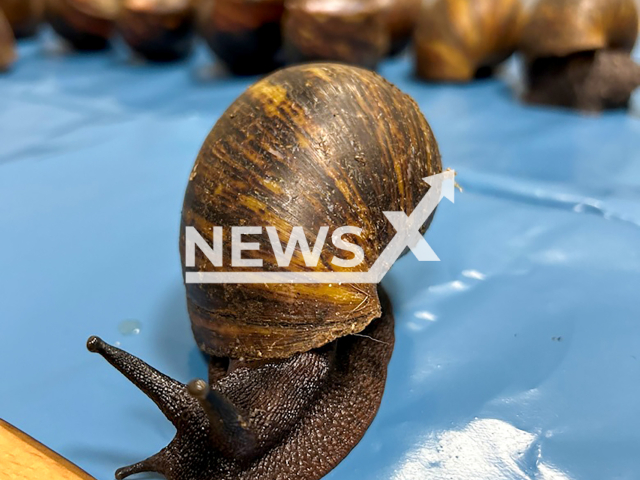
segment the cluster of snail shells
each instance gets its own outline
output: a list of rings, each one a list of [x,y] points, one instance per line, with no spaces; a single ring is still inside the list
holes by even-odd
[[[362,234],[349,240],[363,248],[365,261],[355,268],[366,272],[397,232],[384,216],[384,210],[411,213],[429,187],[420,179],[441,172],[440,155],[430,127],[412,99],[371,71],[334,64],[312,64],[278,71],[247,90],[218,121],[204,143],[191,174],[183,206],[181,250],[184,256],[184,227],[193,226],[204,236],[215,226],[274,226],[286,238],[295,226],[302,226],[311,246],[320,227],[360,226]],[[343,336],[360,331],[381,313],[376,285],[324,284],[240,284],[187,284],[187,301],[195,337],[201,349],[216,357],[279,358],[310,350]],[[302,257],[294,256],[289,269],[296,271],[342,271],[331,260],[345,254],[327,242],[316,268],[307,267]],[[247,257],[263,259],[262,271],[279,270],[276,260],[265,250],[244,253]],[[192,271],[226,271],[228,264],[215,268],[201,252]],[[224,258],[231,259],[230,242],[225,241]]]
[[[639,16],[635,0],[482,0],[425,0],[417,24],[415,35],[416,72],[419,77],[431,81],[466,82],[480,76],[490,75],[496,67],[517,50],[524,58],[528,91],[525,97],[529,102],[552,104],[588,110],[623,107],[627,105],[632,91],[640,85],[640,68],[632,60],[630,54],[637,40]]]
[[[388,54],[393,54],[402,50],[410,40],[416,16],[420,5],[419,0],[205,0],[199,14],[200,32],[213,51],[233,73],[246,74],[263,73],[281,65],[315,60],[334,61],[373,68]]]
[[[632,50],[638,35],[638,11],[633,0],[534,0],[527,2],[519,0],[424,0],[415,32],[416,72],[422,79],[440,81],[468,81],[484,71],[488,72],[518,50],[528,59],[554,56],[561,57],[583,51],[612,48],[628,52]]]
[[[280,66],[307,60],[336,61],[373,68],[389,53],[398,53],[410,40],[420,0],[260,0],[0,0],[0,9],[4,9],[17,37],[33,34],[44,15],[55,31],[76,50],[100,50],[108,47],[116,30],[135,53],[149,60],[160,61],[181,59],[190,53],[196,33],[200,34],[212,50],[231,71],[238,74],[266,73]]]
[[[185,57],[191,50],[194,35],[195,17],[195,4],[193,0],[46,0],[46,16],[53,29],[77,50],[100,50],[109,46],[111,38],[116,30],[133,51],[145,58],[158,61],[173,60]]]

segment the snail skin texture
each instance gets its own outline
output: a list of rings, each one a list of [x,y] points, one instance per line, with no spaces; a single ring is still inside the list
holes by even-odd
[[[555,105],[589,111],[626,107],[634,89],[640,86],[640,66],[633,61],[631,54],[638,35],[638,10],[633,0],[541,0],[536,5],[523,31],[520,49],[527,59],[527,92],[524,99],[531,103]]]
[[[114,29],[116,17],[119,9],[119,0],[46,0],[46,17],[54,30],[77,50],[100,50],[108,47],[110,38]]]
[[[377,65],[388,52],[390,47],[390,34],[386,20],[386,8],[383,0],[286,0],[283,30],[286,59],[291,63],[319,60],[334,61],[375,69]]]
[[[416,61],[416,72],[419,77],[429,81],[452,82],[466,82],[491,75],[496,67],[514,53],[517,46],[524,15],[522,0],[425,0],[419,15],[414,36]]]
[[[193,43],[195,27],[195,6],[190,0],[124,0],[116,22],[119,33],[132,50],[142,57],[152,61],[171,61],[185,58],[191,51]]]
[[[44,5],[43,0],[0,0],[0,8],[6,16],[12,28],[16,38],[24,38],[32,36],[36,33],[39,25],[43,19],[44,9]]]
[[[9,23],[2,10],[0,10],[0,72],[6,71],[11,67],[17,56],[15,46],[14,34]]]
[[[199,21],[199,32],[216,56],[224,63],[231,72],[241,75],[250,75],[270,72],[282,64],[278,56],[282,46],[281,21],[284,10],[284,0],[205,0],[200,8]]]
[[[140,360],[93,337],[88,340],[88,349],[101,355],[147,394],[173,423],[178,431],[169,446],[145,461],[116,471],[118,480],[146,470],[160,473],[170,480],[317,480],[334,468],[360,440],[378,411],[394,342],[392,308],[384,292],[374,285],[332,284],[216,284],[187,284],[187,305],[198,346],[210,356],[208,383],[197,379],[186,386],[159,373]],[[201,232],[212,232],[211,226],[274,225],[281,232],[291,232],[291,225],[301,225],[309,238],[322,226],[362,225],[362,233],[351,240],[365,250],[365,261],[357,268],[368,269],[396,233],[382,212],[402,210],[409,215],[429,188],[422,178],[442,172],[438,147],[428,123],[413,100],[373,72],[343,65],[315,64],[282,69],[252,86],[231,105],[207,136],[190,176],[183,207],[180,248],[185,261],[185,227],[194,226]],[[288,271],[339,271],[328,259],[346,255],[327,243],[316,267],[307,267],[297,252]],[[215,267],[197,250],[195,266],[184,271],[228,271],[231,252],[230,242],[223,242],[223,266]],[[243,258],[263,258],[265,271],[279,268],[266,248],[244,252]]]

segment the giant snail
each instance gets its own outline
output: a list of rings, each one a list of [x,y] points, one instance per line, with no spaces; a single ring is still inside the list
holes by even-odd
[[[199,8],[198,21],[199,32],[213,52],[232,73],[243,75],[250,75],[268,72],[281,65],[280,52],[282,43],[281,22],[284,10],[284,0],[203,0]]]
[[[0,12],[0,72],[4,72],[8,70],[17,58],[17,56],[14,35],[9,22],[1,9]]]
[[[121,5],[116,21],[117,30],[134,53],[147,60],[164,62],[183,59],[191,53],[195,33],[196,13],[196,3],[192,0],[121,0]]]
[[[89,350],[99,353],[154,401],[177,429],[176,437],[165,449],[148,459],[117,471],[117,479],[145,471],[159,472],[170,480],[317,480],[334,468],[361,439],[379,409],[394,342],[394,322],[388,298],[376,284],[235,284],[187,283],[187,306],[196,343],[210,358],[208,381],[196,380],[186,385],[161,374],[142,361],[92,336],[88,342]],[[331,231],[343,225],[360,225],[361,235],[349,235],[349,241],[363,250],[363,262],[350,270],[366,271],[397,233],[383,212],[395,211],[411,214],[422,199],[437,191],[422,179],[443,172],[437,143],[416,102],[372,71],[335,64],[313,64],[282,69],[253,85],[228,108],[207,136],[189,178],[182,214],[180,247],[185,274],[229,271],[233,250],[226,241],[221,244],[223,261],[216,266],[200,249],[194,255],[192,266],[186,266],[189,226],[205,235],[217,227],[243,226],[274,225],[283,249],[294,226],[301,226],[314,250],[325,225]],[[286,271],[346,272],[350,255],[327,242],[313,266],[297,251]],[[248,272],[281,271],[279,264],[266,249],[242,251],[243,259],[263,264],[240,269]],[[431,221],[431,214],[420,231],[424,232]]]
[[[520,48],[526,59],[527,67],[527,91],[525,98],[528,102],[555,105],[589,111],[626,107],[634,89],[640,86],[640,66],[635,63],[630,55],[638,36],[638,10],[633,0],[538,0],[523,30]]]
[[[286,0],[283,24],[283,33],[285,54],[288,62],[314,61],[318,60],[335,61],[374,69],[391,49],[391,29],[393,25],[388,23],[388,15],[389,5],[383,0],[332,0],[328,2],[320,0]]]
[[[384,18],[390,38],[390,54],[395,55],[403,51],[410,42],[412,38],[416,22],[421,6],[421,0],[384,0],[385,9]]]
[[[46,16],[53,29],[74,48],[78,50],[99,50],[109,47],[112,36],[117,31],[133,52],[145,59],[153,61],[168,61],[182,59],[190,53],[195,32],[196,0],[46,0]]]
[[[119,0],[45,0],[45,15],[53,30],[75,49],[80,50],[101,50],[109,47],[111,37],[115,28],[115,21],[119,12]]]
[[[514,53],[516,49],[525,13],[522,0],[425,0],[418,18],[414,36],[417,76],[425,80],[443,82],[467,82],[479,77],[491,76],[497,66]]]
[[[16,38],[23,38],[35,35],[43,18],[44,8],[44,0],[0,0],[0,11],[4,12],[11,26]]]

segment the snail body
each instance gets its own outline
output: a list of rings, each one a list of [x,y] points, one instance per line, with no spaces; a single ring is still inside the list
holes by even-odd
[[[633,0],[540,0],[536,5],[523,30],[520,48],[527,61],[528,89],[525,99],[530,102],[555,105],[593,111],[626,106],[634,89],[640,86],[640,68],[630,56],[638,36],[638,10]]]
[[[16,38],[24,38],[34,36],[43,18],[44,8],[43,0],[0,0],[0,8],[6,16],[12,28]]]
[[[68,42],[77,50],[101,50],[107,48],[115,26],[115,22],[119,9],[119,0],[46,0],[45,9],[46,17],[55,32]]]
[[[0,12],[0,72],[6,71],[11,67],[17,56],[15,46],[14,34],[9,23],[1,9]]]
[[[195,23],[195,8],[191,0],[156,0],[152,1],[140,0],[127,0],[123,3],[117,19],[117,27],[122,37],[132,50],[144,58],[153,61],[170,61],[185,58],[191,51],[193,42]]]
[[[140,360],[92,336],[87,348],[100,354],[147,394],[174,424],[178,432],[167,448],[146,460],[116,472],[118,480],[143,471],[159,472],[171,480],[277,480],[317,480],[334,468],[359,441],[376,414],[384,389],[386,371],[393,349],[393,317],[389,300],[381,289],[369,284],[186,284],[187,306],[198,348],[210,356],[208,381],[198,380],[186,385],[164,376]],[[422,178],[442,172],[439,150],[429,125],[412,99],[371,71],[335,64],[314,64],[283,69],[254,84],[229,107],[207,137],[191,173],[184,200],[180,245],[185,272],[223,272],[233,257],[232,246],[222,243],[220,265],[200,252],[187,267],[187,227],[204,233],[216,227],[271,225],[283,233],[298,225],[311,237],[324,225],[329,231],[345,225],[362,225],[361,234],[349,239],[363,250],[364,260],[350,269],[365,272],[397,233],[383,212],[403,211],[410,215],[429,188]],[[328,243],[311,266],[303,255],[293,254],[285,271],[339,272],[345,270],[346,254]],[[281,271],[280,263],[262,250],[243,251],[245,260],[262,260],[261,271]],[[238,267],[248,273],[258,267]]]
[[[496,67],[514,53],[517,47],[524,14],[522,0],[428,0],[424,3],[418,19],[414,36],[416,61],[416,72],[419,77],[429,81],[468,82],[476,78],[490,75]]]

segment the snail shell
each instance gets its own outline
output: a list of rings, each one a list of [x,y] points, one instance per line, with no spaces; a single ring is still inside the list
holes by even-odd
[[[421,5],[421,0],[383,0],[385,7],[384,19],[390,36],[390,54],[395,55],[401,52],[409,43],[413,34],[416,20],[420,11]]]
[[[45,9],[46,17],[53,29],[76,49],[81,50],[100,50],[108,47],[110,38],[115,26],[115,22],[119,9],[119,0],[46,0]]]
[[[281,21],[284,10],[284,0],[204,0],[199,10],[199,31],[211,49],[233,73],[242,75],[264,73],[272,70],[281,65],[277,57],[281,47]]]
[[[120,33],[131,49],[146,59],[154,61],[171,61],[186,57],[191,51],[193,42],[195,18],[195,7],[191,0],[124,0],[117,21],[117,26]]]
[[[426,80],[441,81],[466,82],[474,78],[491,74],[494,68],[509,57],[516,49],[524,15],[524,11],[521,0],[427,0],[423,5],[417,24],[415,33],[416,71],[418,76]]]
[[[386,21],[387,7],[383,0],[335,0],[328,2],[320,0],[287,0],[285,4],[285,12],[283,30],[286,57],[290,63],[312,60],[320,60],[341,62],[373,69],[389,50],[390,44],[390,31]]]
[[[213,226],[242,226],[275,226],[281,238],[287,239],[293,226],[302,226],[311,246],[321,226],[329,226],[328,239],[336,227],[361,226],[363,234],[350,240],[363,249],[365,261],[358,267],[362,272],[370,267],[396,233],[382,212],[402,211],[409,215],[429,188],[421,179],[441,172],[441,158],[431,129],[414,100],[371,71],[335,64],[316,64],[286,68],[253,85],[228,108],[206,139],[192,171],[183,206],[180,244],[184,266],[185,227],[193,225],[202,236],[210,239]],[[202,350],[216,357],[247,358],[283,358],[317,348],[339,337],[361,331],[382,312],[375,285],[331,284],[239,284],[187,284],[187,303],[196,340]],[[332,256],[346,257],[327,241],[317,268],[307,267],[302,257],[294,254],[289,271],[340,271],[331,262]],[[223,249],[224,267],[215,267],[201,254],[196,256],[195,271],[229,271],[231,248],[227,236]],[[271,251],[267,249],[244,253],[246,258],[263,259],[263,270],[280,270]]]
[[[44,5],[43,0],[0,0],[0,8],[6,16],[12,28],[16,38],[21,38],[33,36],[37,31],[37,29],[42,20],[44,9]]]
[[[0,73],[8,70],[15,60],[17,55],[16,54],[14,35],[10,25],[2,10],[0,10]]]
[[[640,86],[640,66],[635,63],[630,54],[638,36],[638,11],[633,0],[539,0],[524,28],[520,47],[526,58],[527,70],[527,91],[524,98],[527,102],[574,108],[587,111],[599,111],[604,109],[628,107],[632,91]]]
[[[523,31],[519,48],[528,58],[561,57],[578,52],[605,49],[614,49],[630,52],[635,45],[638,35],[638,13],[634,0],[539,0],[528,19]]]

